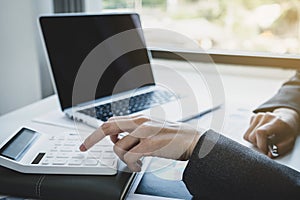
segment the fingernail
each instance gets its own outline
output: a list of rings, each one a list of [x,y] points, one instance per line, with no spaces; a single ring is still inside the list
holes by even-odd
[[[81,152],[82,151],[87,151],[87,148],[83,145],[85,144],[81,144],[79,148]]]

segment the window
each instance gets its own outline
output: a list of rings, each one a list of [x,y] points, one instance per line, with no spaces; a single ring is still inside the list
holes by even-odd
[[[210,50],[250,51],[274,53],[285,54],[300,54],[300,22],[299,17],[300,5],[300,1],[296,0],[203,0],[102,0],[102,10],[106,12],[115,11],[134,11],[140,14],[144,28],[160,28],[172,30],[183,34],[195,40],[203,49]],[[184,44],[175,38],[161,37],[157,38],[147,32],[146,37],[147,42],[164,47],[182,48]]]

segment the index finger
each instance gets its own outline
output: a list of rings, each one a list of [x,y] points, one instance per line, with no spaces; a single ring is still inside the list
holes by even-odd
[[[102,130],[100,126],[99,128],[86,138],[83,143],[79,146],[80,151],[86,151],[90,148],[95,144],[101,140],[106,136]]]
[[[142,122],[140,121],[145,121],[146,119],[144,120],[140,118],[142,117],[139,117],[135,118],[126,118],[128,119],[120,118],[121,119],[116,118],[112,120],[106,122],[102,124],[99,128],[86,138],[82,145],[78,148],[82,151],[86,151],[98,142],[108,135],[113,136],[123,132],[131,132],[137,128]]]

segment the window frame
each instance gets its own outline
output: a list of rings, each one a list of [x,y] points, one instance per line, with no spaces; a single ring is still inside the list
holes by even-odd
[[[178,61],[186,59],[190,61],[199,62],[208,62],[207,55],[209,55],[214,62],[220,64],[243,65],[247,66],[260,67],[280,68],[285,69],[289,69],[300,70],[300,56],[296,55],[283,54],[283,55],[270,54],[258,52],[232,52],[219,50],[199,51],[183,51],[185,50],[179,51],[169,51],[161,49],[151,48],[150,51],[153,58],[160,59],[178,60]]]

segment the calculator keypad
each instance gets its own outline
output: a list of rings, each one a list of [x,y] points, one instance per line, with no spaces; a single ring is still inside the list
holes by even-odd
[[[114,167],[117,161],[117,158],[114,152],[113,153],[112,145],[107,142],[103,141],[93,146],[90,150],[86,152],[82,152],[79,150],[80,140],[78,135],[70,133],[69,135],[65,136],[49,136],[48,141],[50,147],[44,156],[40,163],[41,165],[48,166],[61,166],[84,167]]]

